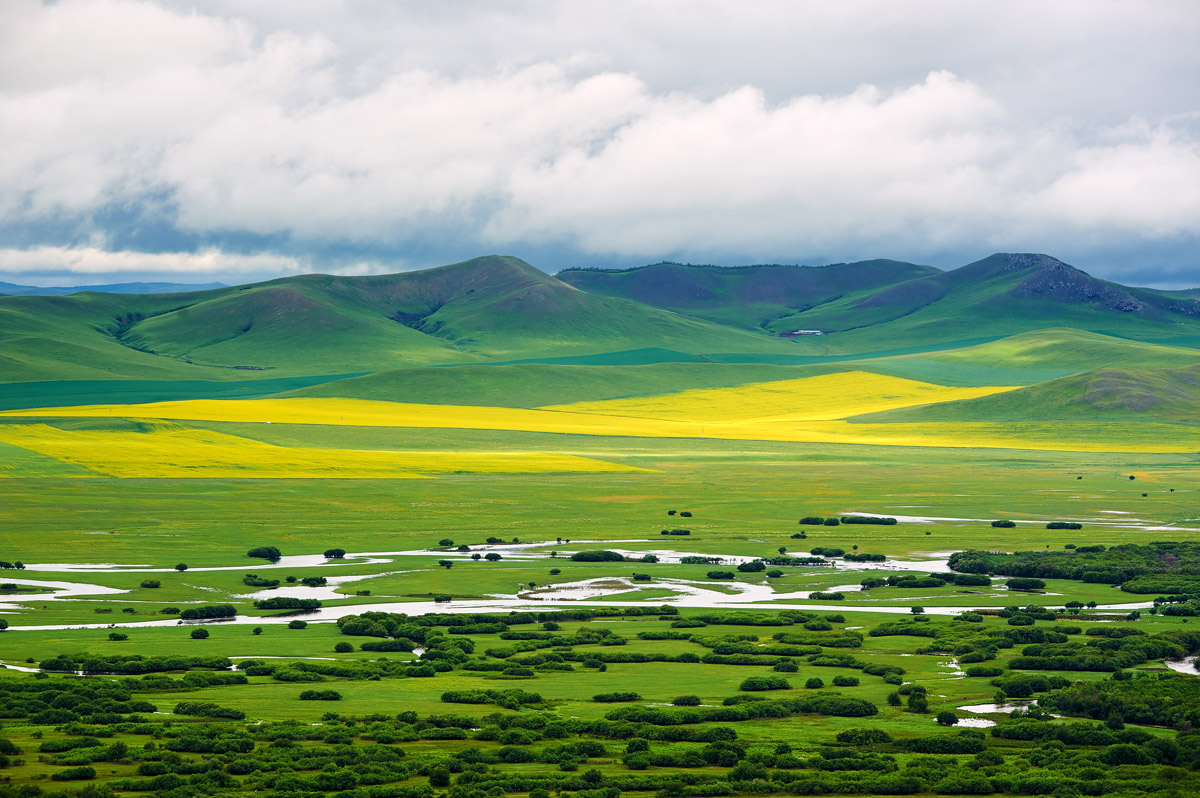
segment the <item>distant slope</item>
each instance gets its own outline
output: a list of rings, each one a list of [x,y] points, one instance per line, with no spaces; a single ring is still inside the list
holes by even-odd
[[[155,295],[80,294],[68,297],[7,297],[0,300],[0,381],[136,377],[146,379],[227,379],[372,371],[425,365],[587,355],[652,347],[687,352],[794,353],[788,342],[675,314],[630,301],[584,293],[515,258],[492,256],[424,271],[369,277],[306,275],[214,291]]]
[[[1144,339],[1197,335],[1200,330],[1200,302],[1147,289],[1128,288],[1091,277],[1084,272],[1046,255],[1000,253],[953,271],[918,278],[881,289],[858,292],[813,309],[776,320],[767,326],[774,331],[802,328],[829,331],[833,334],[799,342],[811,351],[824,353],[861,351],[887,344],[894,346],[1015,334],[1050,327],[1065,327]]]
[[[1200,362],[1200,350],[1159,345],[1072,329],[1047,329],[1019,334],[987,343],[944,351],[856,361],[860,367],[873,371],[946,384],[979,385],[1028,385],[1102,367],[1125,366],[1144,368],[1180,367]]]
[[[197,362],[327,370],[373,370],[399,366],[590,354],[655,346],[695,353],[712,351],[791,352],[786,342],[693,319],[624,300],[602,297],[579,291],[515,258],[491,256],[435,269],[386,276],[354,278],[308,275],[248,286],[181,311],[150,319],[135,326],[126,337],[135,345],[175,357],[188,357]]]
[[[789,380],[819,372],[810,367],[697,363],[663,363],[654,365],[606,366],[530,364],[462,366],[406,369],[381,372],[281,393],[277,397],[336,397],[414,403],[520,407],[531,408],[552,404],[611,399],[669,393],[693,388],[734,386],[773,380]]]
[[[168,283],[158,282],[137,282],[57,287],[19,285],[0,281],[0,295],[19,296],[62,296],[85,292],[93,292],[127,294],[146,294],[175,293],[210,290],[227,287],[223,284],[216,282],[201,284]]]
[[[1077,421],[1086,419],[1186,423],[1200,422],[1200,364],[1184,368],[1150,370],[1121,368],[1106,368],[1065,377],[998,395],[860,416],[853,421],[875,423],[954,421],[1025,422],[1064,420]]]
[[[190,399],[237,398],[259,398],[356,375],[315,376],[235,381],[189,380],[104,380],[52,381],[0,383],[0,410],[98,404],[128,404]]]
[[[132,349],[120,342],[119,333],[131,320],[167,311],[183,302],[178,295],[115,295],[91,293],[65,297],[9,297],[0,299],[0,382],[52,380],[102,380],[134,376],[149,379],[231,379],[248,375],[243,372],[207,369]]]
[[[767,321],[828,302],[845,294],[892,284],[939,273],[936,268],[883,259],[816,267],[773,265],[728,268],[663,263],[625,270],[564,270],[555,275],[561,280],[589,292],[634,300],[642,303],[744,328],[758,328]]]

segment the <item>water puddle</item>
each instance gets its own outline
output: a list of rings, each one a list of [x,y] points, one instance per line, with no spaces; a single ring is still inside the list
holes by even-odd
[[[1164,664],[1171,670],[1178,673],[1194,676],[1199,675],[1197,666],[1200,661],[1200,657],[1196,656],[1192,656],[1180,661],[1165,661]]]
[[[238,599],[261,600],[279,597],[304,598],[323,600],[340,600],[352,597],[337,591],[344,585],[363,580],[417,572],[429,569],[416,569],[385,572],[369,574],[326,577],[327,585],[318,587],[309,587],[298,583],[290,584],[285,583],[273,588],[266,588],[252,593],[237,595]]]
[[[960,718],[955,725],[955,727],[976,728],[989,728],[995,726],[996,722],[991,720],[979,718]]]

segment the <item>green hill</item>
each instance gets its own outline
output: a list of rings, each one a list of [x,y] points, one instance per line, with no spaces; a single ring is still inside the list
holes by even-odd
[[[135,320],[185,305],[204,295],[122,295],[87,293],[66,297],[7,297],[0,299],[0,381],[7,382],[46,380],[103,380],[133,376],[157,380],[190,379],[194,380],[235,379],[248,373],[204,368],[130,348],[120,341],[120,332]]]
[[[1079,420],[1121,420],[1193,423],[1200,421],[1200,364],[1183,368],[1150,370],[1123,368],[1105,368],[1068,376],[1009,392],[978,398],[872,414],[856,417],[852,421],[889,422],[976,421],[993,422]]]
[[[582,292],[515,258],[491,256],[424,271],[369,277],[306,275],[212,291],[159,295],[80,294],[68,297],[7,297],[0,299],[0,381],[121,378],[217,380],[373,371],[416,366],[586,355],[655,347],[693,354],[708,352],[793,353],[789,342],[684,316],[630,301]]]
[[[1102,367],[1122,366],[1146,368],[1180,367],[1200,362],[1200,350],[1159,345],[1072,329],[1045,329],[1016,335],[982,344],[934,352],[858,361],[863,369],[915,379],[950,385],[1028,385]]]
[[[864,290],[812,309],[775,320],[768,325],[770,330],[815,329],[832,333],[798,342],[814,353],[852,352],[881,348],[884,343],[894,346],[985,337],[1001,337],[1049,327],[1066,327],[1145,340],[1192,336],[1200,332],[1200,302],[1147,289],[1129,288],[1098,279],[1046,255],[1001,253],[949,272],[920,277],[881,289]]]
[[[556,276],[565,282],[592,293],[624,298],[725,324],[757,330],[768,321],[831,301],[846,294],[939,273],[935,268],[883,259],[816,267],[788,265],[769,265],[727,268],[663,263],[623,270],[563,270]]]

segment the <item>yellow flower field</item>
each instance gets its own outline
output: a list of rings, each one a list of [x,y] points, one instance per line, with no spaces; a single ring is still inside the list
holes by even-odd
[[[118,478],[415,478],[448,473],[538,473],[640,471],[636,468],[578,456],[549,453],[398,452],[282,447],[232,435],[171,425],[160,425],[143,432],[127,430],[63,430],[43,424],[0,425],[0,441],[86,468],[95,473]],[[23,475],[0,470],[0,477]]]
[[[841,419],[861,414],[917,405],[973,398],[1011,390],[1013,387],[948,387],[862,371],[852,371],[800,379],[759,383],[728,388],[692,390],[642,398],[587,402],[544,407],[540,409],[577,413],[616,415],[642,418],[720,422],[753,420],[766,421],[819,421]]]
[[[994,394],[1014,388],[952,388],[866,372],[844,372],[818,377],[710,390],[694,390],[631,400],[580,403],[534,409],[384,402],[338,398],[267,398],[263,400],[203,400],[12,410],[0,415],[51,418],[118,418],[392,427],[453,428],[652,438],[707,438],[959,448],[1169,452],[1200,451],[1200,431],[1194,427],[1148,422],[1073,421],[996,424],[989,422],[936,422],[932,424],[861,424],[847,420],[862,413]],[[231,437],[220,445],[209,439],[190,439],[189,446],[205,445],[212,449],[209,468],[222,468],[239,475],[280,462],[281,452],[300,452],[285,470],[291,475],[366,475],[380,472],[399,475],[434,474],[462,470],[539,473],[549,470],[617,470],[612,464],[554,455],[489,455],[405,455],[401,452],[345,452],[334,450],[292,450]],[[74,460],[65,455],[59,459],[109,473],[128,468],[101,455]],[[256,465],[231,450],[216,455],[222,444],[243,451],[260,445],[263,461]],[[0,439],[51,455],[46,442],[19,443],[0,425]],[[471,460],[464,468],[456,457]]]

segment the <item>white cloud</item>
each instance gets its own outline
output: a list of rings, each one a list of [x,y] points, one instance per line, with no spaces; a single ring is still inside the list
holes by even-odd
[[[1200,236],[1200,58],[1194,45],[1200,26],[1194,3],[1165,0],[1143,4],[950,2],[720,2],[451,4],[214,3],[204,7],[122,0],[10,1],[0,9],[0,230],[69,223],[84,235],[105,227],[113,209],[135,207],[205,241],[232,233],[278,237],[293,251],[362,246],[376,252],[439,240],[512,250],[554,244],[595,254],[653,258],[667,252],[742,256],[873,251],[883,255],[1040,244],[1051,250]],[[255,255],[242,262],[220,249],[189,256],[36,247],[4,250],[1,263],[66,260],[80,270],[117,271],[120,259],[160,258],[162,272],[253,270],[297,271],[307,259]],[[377,269],[374,257],[348,257],[349,269]]]
[[[129,251],[108,251],[93,247],[40,246],[26,249],[0,248],[0,272],[14,274],[58,273],[93,274],[134,274],[145,273],[188,274],[263,273],[287,274],[309,271],[304,264],[296,258],[267,253],[247,255],[208,249],[190,253],[152,253]]]

